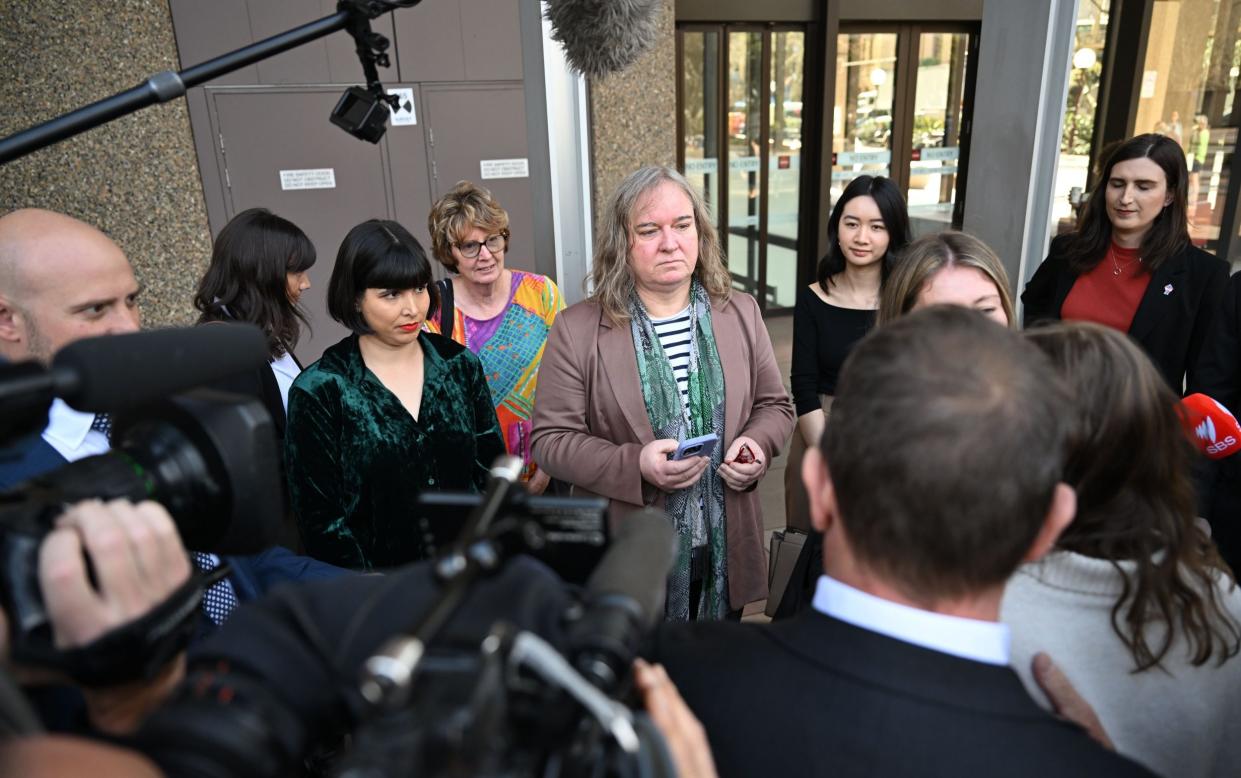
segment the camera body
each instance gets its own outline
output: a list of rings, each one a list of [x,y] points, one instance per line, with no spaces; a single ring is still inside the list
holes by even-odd
[[[283,511],[282,476],[273,423],[259,401],[210,390],[196,390],[152,403],[140,411],[118,414],[113,419],[113,450],[105,454],[85,457],[0,494],[0,599],[9,620],[14,656],[36,659],[50,655],[51,631],[38,580],[38,548],[67,504],[86,499],[155,500],[169,511],[187,548],[218,553],[256,553],[271,543]]]

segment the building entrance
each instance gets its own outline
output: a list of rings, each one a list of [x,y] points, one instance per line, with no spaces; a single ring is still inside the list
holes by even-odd
[[[802,156],[807,34],[804,28],[744,25],[685,25],[678,29],[679,111],[679,165],[710,206],[723,242],[735,287],[756,296],[765,312],[794,306],[800,262],[804,249],[801,201],[805,186]]]
[[[973,26],[887,24],[883,25],[841,25],[836,48],[835,100],[832,118],[833,137],[831,194],[833,203],[850,180],[862,174],[889,176],[906,194],[914,236],[961,225],[964,211],[964,188],[971,124],[978,37]]]

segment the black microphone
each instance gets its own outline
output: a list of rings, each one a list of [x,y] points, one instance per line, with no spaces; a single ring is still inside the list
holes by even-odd
[[[662,4],[657,0],[548,0],[546,16],[552,27],[552,38],[561,43],[570,66],[587,77],[596,78],[624,70],[653,47],[659,36],[658,16]]]
[[[115,412],[142,406],[170,394],[186,390],[238,373],[259,368],[269,362],[266,338],[260,329],[250,324],[225,323],[187,328],[173,328],[82,339],[69,344],[54,356],[49,374],[55,393],[77,410],[89,412]]]
[[[678,554],[677,535],[668,517],[660,511],[647,508],[622,518],[609,549],[587,582],[583,616],[568,629],[568,649],[576,667],[588,680],[608,694],[616,694],[622,680],[626,678],[641,641],[662,616],[668,577]]]

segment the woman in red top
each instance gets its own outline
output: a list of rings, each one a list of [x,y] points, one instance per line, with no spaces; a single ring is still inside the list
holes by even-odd
[[[1187,170],[1184,151],[1174,140],[1156,133],[1137,136],[1120,145],[1106,163],[1098,186],[1091,194],[1077,231],[1053,239],[1048,256],[1023,290],[1024,324],[1056,319],[1093,321],[1129,333],[1153,360],[1170,386],[1179,394],[1183,391],[1187,371],[1193,371],[1208,323],[1216,311],[1228,277],[1228,263],[1190,245],[1187,223]]]

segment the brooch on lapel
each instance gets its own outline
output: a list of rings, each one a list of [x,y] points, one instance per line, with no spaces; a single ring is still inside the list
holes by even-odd
[[[1167,284],[1163,289],[1163,295],[1168,296],[1172,293],[1173,287],[1171,284]]]

